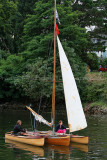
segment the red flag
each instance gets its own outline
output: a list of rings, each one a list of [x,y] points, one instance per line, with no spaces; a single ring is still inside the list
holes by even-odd
[[[56,23],[55,30],[57,35],[59,35],[59,33],[60,33],[57,25]]]

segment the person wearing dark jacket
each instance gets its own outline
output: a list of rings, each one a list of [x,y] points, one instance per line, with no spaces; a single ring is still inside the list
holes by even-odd
[[[56,126],[55,131],[58,133],[66,133],[66,129],[68,130],[70,128],[67,128],[63,125],[63,121],[61,120],[60,120],[58,125]]]
[[[14,130],[13,131],[14,135],[24,135],[22,134],[26,132],[26,131],[23,127],[22,129],[21,123],[22,125],[22,121],[20,120],[18,120],[16,125],[14,126]]]

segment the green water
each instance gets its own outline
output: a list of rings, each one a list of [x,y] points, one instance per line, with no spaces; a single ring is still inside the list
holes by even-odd
[[[4,136],[5,132],[12,131],[13,127],[18,119],[21,119],[23,123],[22,125],[23,127],[29,129],[27,130],[32,130],[33,118],[32,120],[32,124],[31,121],[29,112],[25,111],[18,112],[16,111],[2,111],[4,112],[0,112],[0,160],[46,160],[44,159],[51,160],[60,160],[58,159],[65,160],[107,160],[107,115],[103,116],[104,115],[98,116],[87,116],[88,127],[85,129],[76,133],[76,134],[83,135],[88,135],[90,140],[89,145],[85,145],[73,144],[68,147],[54,146],[50,145],[46,145],[43,147],[29,147],[28,145],[22,146],[20,146],[20,144],[9,143],[11,142],[6,143],[5,140]],[[64,124],[67,128],[67,121],[65,115],[59,114],[58,113],[56,117],[58,122],[61,118],[64,122]],[[51,128],[48,128],[44,125],[40,125],[37,129],[42,130],[46,130]],[[50,120],[50,114],[46,113],[42,115],[48,120]]]

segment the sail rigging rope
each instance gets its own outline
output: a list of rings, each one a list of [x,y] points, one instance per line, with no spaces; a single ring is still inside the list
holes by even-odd
[[[52,46],[53,42],[53,40],[51,40],[48,44],[48,49],[49,47],[47,54],[47,60],[46,69],[45,70],[43,79],[47,78],[46,77],[46,75],[48,68],[49,60]],[[38,113],[39,114],[42,103],[43,94],[44,90],[44,86],[42,82],[42,88],[43,88],[41,92],[39,104]],[[38,125],[38,121],[36,121],[36,129]],[[52,28],[52,22],[51,24],[50,31]],[[43,113],[43,110],[42,111]],[[42,116],[42,113],[41,114]]]
[[[33,130],[33,126],[31,114],[32,114],[30,111],[30,115],[31,125],[32,130]]]

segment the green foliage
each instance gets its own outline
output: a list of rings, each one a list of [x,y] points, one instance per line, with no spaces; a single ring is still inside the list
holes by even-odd
[[[25,93],[25,95],[34,101],[39,101],[41,93],[43,98],[50,97],[50,95],[52,92],[52,86],[51,84],[53,83],[47,82],[51,80],[52,81],[51,76],[52,78],[52,71],[50,67],[48,67],[49,69],[48,76],[44,76],[44,73],[46,69],[47,62],[42,58],[37,58],[36,60],[35,58],[35,63],[31,64],[27,64],[26,66],[27,72],[24,72],[23,75],[16,77],[15,82],[16,87],[18,88],[22,88]]]
[[[32,64],[27,63],[31,61],[27,60],[26,70],[28,70],[22,74],[24,75],[18,76],[15,80],[15,84],[17,88],[21,88],[27,97],[28,97],[34,101],[39,102],[40,98],[40,94],[44,101],[46,101],[51,104],[52,90],[52,84],[53,78],[52,80],[53,72],[53,58],[49,57],[48,60],[38,57],[40,58],[35,58]],[[72,67],[75,77],[77,80],[78,87],[81,94],[82,88],[85,84],[83,80],[82,82],[81,79],[85,74],[85,65],[82,63],[80,58],[74,52],[74,50],[68,47],[67,47],[66,43],[63,43],[64,46],[66,46],[65,49],[67,52],[67,56]],[[64,101],[64,92],[62,80],[60,64],[59,59],[57,54],[56,61],[56,103],[58,103],[62,101]]]
[[[101,62],[102,67],[106,67],[107,69],[107,58],[104,58]]]
[[[8,56],[6,60],[4,59],[0,60],[0,85],[1,83],[0,88],[0,98],[9,100],[19,98],[17,97],[22,97],[20,96],[24,94],[22,93],[21,95],[21,90],[17,90],[14,82],[15,78],[16,76],[17,78],[17,75],[21,74],[24,67],[22,66],[24,65],[23,62],[23,58],[21,57],[19,57],[15,55],[11,55],[9,56]]]
[[[5,59],[11,54],[9,53],[4,50],[0,50],[0,61],[1,59]]]
[[[101,100],[97,100],[99,101],[96,101],[90,104],[90,107],[100,107],[101,109],[105,109],[107,106],[106,101]]]
[[[93,102],[100,101],[107,102],[107,83],[106,76],[107,78],[107,74],[106,72],[104,73],[90,73],[88,76],[89,80],[86,88],[87,95],[86,96],[86,101],[89,102]]]
[[[0,7],[0,47],[2,50],[6,50],[8,52],[13,52],[13,42],[14,38],[13,29],[11,22],[11,18],[12,18],[16,11],[16,6],[12,1],[6,0],[1,0]]]
[[[96,54],[97,53],[88,53],[87,56],[87,63],[89,66],[91,70],[98,70],[99,64],[98,60],[99,60]]]
[[[21,51],[21,47],[22,41],[23,32],[24,28],[25,20],[28,14],[33,14],[34,11],[33,10],[35,5],[34,5],[36,1],[37,0],[25,0],[27,1],[23,0],[17,0],[17,11],[13,18],[12,19],[12,24],[14,28],[14,52],[17,53]]]
[[[54,16],[54,1],[44,0],[37,1],[33,0],[1,0],[0,9],[0,64],[0,100],[10,100],[17,99],[22,97],[26,97],[31,100],[39,102],[40,96],[42,96],[44,101],[48,101],[51,105],[52,89],[53,61],[53,52],[54,44],[53,46]],[[85,88],[87,82],[84,78],[86,71],[86,66],[85,62],[93,69],[97,69],[98,62],[97,57],[94,53],[87,53],[87,50],[91,52],[97,48],[100,49],[104,49],[101,45],[100,41],[101,37],[99,33],[106,33],[106,14],[105,10],[106,6],[106,1],[100,1],[82,0],[80,5],[77,1],[65,0],[57,0],[57,9],[61,23],[61,25],[58,25],[60,33],[59,37],[66,53],[74,74],[81,97],[83,101],[93,101],[92,97],[100,95],[105,101],[106,97],[106,89],[102,93],[102,88],[106,87],[104,83],[97,84],[89,82],[86,89]],[[60,102],[64,101],[63,87],[63,83],[56,83],[56,101]],[[62,81],[60,65],[58,56],[57,52],[56,61],[56,81]],[[86,33],[85,26],[91,26],[92,24],[98,27],[93,31]],[[98,38],[98,43],[93,45],[90,40],[92,38]],[[95,9],[99,7],[104,9],[102,10]],[[96,92],[91,93],[92,90],[96,90]],[[102,63],[106,64],[106,60]]]
[[[83,16],[80,15],[79,21],[79,25],[83,27],[87,27],[89,28],[93,26],[95,26],[95,28],[94,30],[92,29],[89,31],[88,32],[89,43],[88,48],[87,48],[89,52],[98,51],[104,51],[105,49],[105,45],[107,38],[105,35],[106,35],[107,31],[107,11],[106,13],[107,7],[107,1],[105,0],[95,0],[97,1],[89,0],[79,0],[81,1],[76,0],[72,7],[73,9],[73,11],[77,11],[77,10],[81,12]],[[96,40],[97,38],[97,41],[95,42],[91,41],[95,39]]]
[[[23,48],[23,50],[27,49],[29,51],[35,56],[45,56],[50,50],[52,54],[53,52],[52,46],[51,50],[49,49],[52,42],[53,36],[53,31],[54,11],[53,4],[51,1],[45,2],[41,0],[41,1],[36,2],[35,5],[34,13],[33,15],[29,15],[26,21],[26,23],[24,27]],[[81,56],[86,55],[87,39],[87,37],[86,30],[82,28],[77,25],[78,23],[79,12],[71,12],[72,7],[71,9],[72,3],[69,1],[64,1],[63,4],[60,0],[57,6],[57,8],[61,22],[62,25],[59,26],[60,34],[62,41],[66,41],[68,45],[70,48],[74,48],[76,53]],[[69,21],[69,25],[68,23]]]

